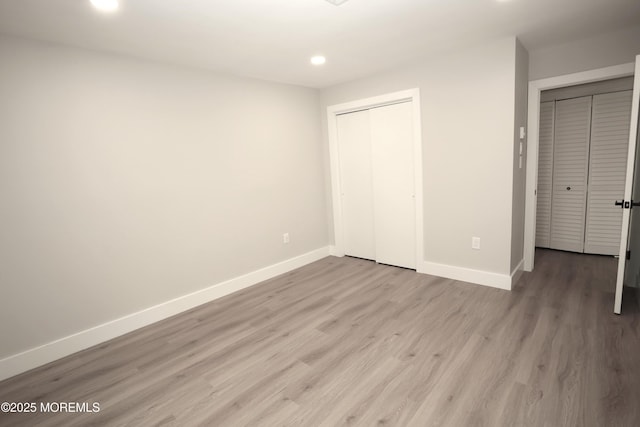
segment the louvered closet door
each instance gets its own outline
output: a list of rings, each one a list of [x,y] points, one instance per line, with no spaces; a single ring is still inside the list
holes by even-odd
[[[369,110],[356,112],[337,116],[337,126],[339,145],[339,157],[341,185],[343,228],[346,255],[374,260],[376,257],[375,248],[373,202],[373,194],[370,121]]]
[[[584,246],[586,199],[586,189],[588,169],[591,108],[592,96],[556,101],[554,147],[553,182],[550,248],[578,252],[583,252]]]
[[[632,91],[618,92],[593,96],[590,159],[585,238],[585,252],[598,254],[615,255],[619,254],[620,237],[622,221],[622,209],[614,204],[615,200],[622,200],[624,196],[628,144],[631,109]]]
[[[536,246],[546,248],[550,246],[551,214],[553,155],[554,123],[555,101],[541,103],[540,108],[539,133],[539,157],[537,189],[536,237]]]

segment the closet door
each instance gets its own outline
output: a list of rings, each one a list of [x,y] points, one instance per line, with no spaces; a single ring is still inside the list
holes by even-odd
[[[554,147],[553,180],[550,248],[578,252],[583,252],[584,246],[587,177],[588,169],[591,110],[592,96],[556,101]]]
[[[416,236],[414,165],[413,129],[412,120],[412,102],[406,102],[387,106],[370,109],[371,137],[373,172],[375,246],[376,262],[416,269]]]
[[[537,188],[536,236],[536,246],[545,248],[549,247],[550,241],[551,219],[552,183],[553,161],[554,123],[555,101],[541,103],[540,108],[539,133],[539,158]]]
[[[372,165],[369,110],[356,112],[337,116],[337,126],[339,146],[339,157],[341,186],[343,229],[346,255],[375,260],[376,256],[374,229]]]
[[[622,209],[618,206],[614,206],[614,202],[624,198],[629,132],[631,111],[632,91],[625,91],[593,96],[589,177],[586,221],[585,252],[609,255],[619,254],[622,220]]]

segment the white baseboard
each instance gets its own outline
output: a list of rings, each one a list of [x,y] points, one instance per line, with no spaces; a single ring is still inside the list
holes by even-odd
[[[523,258],[511,273],[511,286],[515,285],[524,273],[524,268],[523,270],[525,260]]]
[[[454,266],[423,261],[419,267],[418,272],[476,284],[502,289],[507,290],[511,290],[512,276],[508,275]]]
[[[330,251],[330,247],[324,247],[287,260],[217,284],[105,323],[11,356],[0,360],[0,381],[98,344],[159,321],[208,302],[303,266],[328,256]]]

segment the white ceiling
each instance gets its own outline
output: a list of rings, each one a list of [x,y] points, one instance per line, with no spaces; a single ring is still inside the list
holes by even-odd
[[[529,50],[634,25],[640,24],[640,0],[350,0],[339,7],[321,0],[121,0],[120,11],[109,15],[96,12],[88,0],[0,0],[0,33],[4,33],[198,67],[263,79],[314,87],[325,87],[409,63],[430,55],[499,37],[517,35]],[[319,68],[311,66],[308,59],[319,52],[327,57],[327,63]]]

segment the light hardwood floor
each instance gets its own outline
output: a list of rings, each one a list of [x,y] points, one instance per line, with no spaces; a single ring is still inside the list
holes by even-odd
[[[99,414],[0,414],[0,425],[82,426],[86,425],[267,426],[640,426],[640,314],[635,296],[626,297],[621,317],[612,314],[615,262],[613,258],[538,250],[535,273],[525,274],[512,292],[463,283],[351,258],[328,258],[156,324],[0,383],[0,401],[33,402],[100,402]]]

